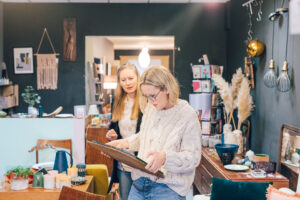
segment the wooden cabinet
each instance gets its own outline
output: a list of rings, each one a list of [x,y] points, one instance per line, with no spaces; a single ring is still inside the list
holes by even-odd
[[[255,178],[250,174],[250,170],[246,172],[234,172],[224,169],[223,165],[220,160],[215,150],[211,148],[202,148],[202,156],[201,161],[199,165],[196,169],[196,173],[194,181],[194,193],[200,192],[202,194],[209,194],[211,190],[212,177],[217,177],[236,181],[253,182],[273,182],[273,186],[277,188],[288,187],[290,181],[282,175],[276,172],[273,177],[259,178]]]
[[[100,153],[102,152],[92,147],[87,143],[86,144],[86,164],[106,164],[108,168],[109,174],[109,176],[111,176],[113,164],[113,160],[110,158]],[[109,142],[106,138],[105,136],[108,130],[108,128],[106,127],[100,127],[88,125],[86,131],[86,140],[94,140],[102,143],[106,143]]]

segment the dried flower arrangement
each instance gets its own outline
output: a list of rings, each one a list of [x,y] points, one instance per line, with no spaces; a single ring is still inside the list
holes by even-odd
[[[237,129],[240,130],[242,122],[248,118],[251,114],[253,107],[253,102],[252,97],[250,94],[250,87],[247,78],[245,78],[242,72],[241,68],[238,68],[236,72],[233,76],[230,84],[225,81],[221,75],[214,74],[212,78],[216,86],[219,90],[220,95],[223,100],[223,102],[225,109],[225,123],[230,124],[232,119],[235,130],[236,126],[233,116],[233,112],[237,107],[238,111],[238,125]]]

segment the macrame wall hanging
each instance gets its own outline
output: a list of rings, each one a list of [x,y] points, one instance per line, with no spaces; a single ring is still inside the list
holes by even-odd
[[[36,54],[33,55],[37,56],[37,89],[39,90],[46,89],[55,90],[57,89],[58,71],[58,65],[56,61],[56,56],[60,56],[59,55],[55,50],[52,43],[46,28],[45,28],[40,41]],[[49,42],[51,46],[53,53],[45,54],[39,54],[39,51],[45,35],[46,33]]]

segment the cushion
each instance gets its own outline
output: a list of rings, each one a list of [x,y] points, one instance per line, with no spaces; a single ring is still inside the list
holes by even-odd
[[[211,200],[222,200],[227,199],[236,200],[240,199],[241,200],[266,200],[266,193],[267,189],[271,183],[267,182],[266,183],[256,182],[247,182],[233,181],[225,179],[222,179],[214,177],[212,181],[211,198]]]
[[[300,200],[300,194],[298,193],[290,194],[280,191],[272,186],[270,185],[267,189],[267,200]]]
[[[86,174],[94,176],[94,190],[96,194],[106,195],[107,194],[108,184],[109,184],[108,179],[108,170],[106,165],[102,164],[87,164],[86,167]]]

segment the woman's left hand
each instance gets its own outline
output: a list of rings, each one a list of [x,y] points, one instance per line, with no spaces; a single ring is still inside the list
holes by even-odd
[[[150,152],[146,155],[146,159],[147,158],[151,157],[150,158],[148,162],[148,163],[145,168],[150,171],[150,172],[155,173],[163,166],[166,160],[166,153],[164,152]]]

